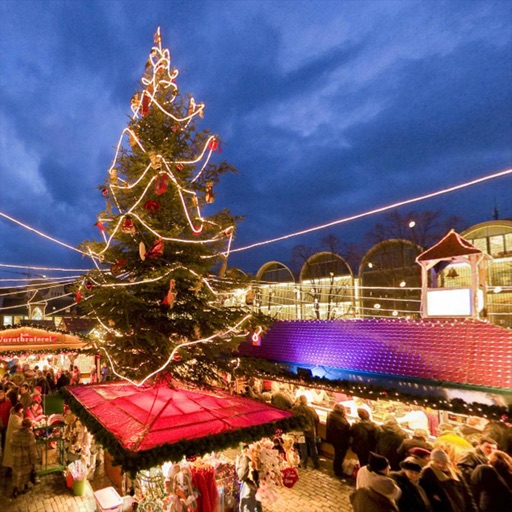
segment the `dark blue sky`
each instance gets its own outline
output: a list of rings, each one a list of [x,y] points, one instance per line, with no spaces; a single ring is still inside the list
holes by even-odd
[[[207,105],[202,126],[222,136],[224,158],[240,171],[223,179],[213,205],[243,216],[234,248],[328,222],[447,187],[512,167],[512,1],[488,1],[298,0],[120,1],[2,0],[0,8],[0,211],[72,246],[97,236],[96,217],[104,205],[99,189],[114,156],[114,148],[128,120],[130,100],[142,75],[157,25],[180,73],[177,82],[182,93],[188,92]],[[512,218],[512,180],[510,176],[416,205],[416,209],[443,209],[444,214],[462,216],[466,226],[490,219],[495,205],[503,218]],[[0,263],[85,268],[89,263],[73,252],[0,217]],[[292,245],[311,243],[332,232],[345,242],[357,242],[378,216],[233,255],[229,263],[254,273],[263,262],[273,260],[288,262]]]

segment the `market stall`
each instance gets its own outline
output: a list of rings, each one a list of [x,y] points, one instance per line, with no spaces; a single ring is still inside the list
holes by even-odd
[[[226,489],[234,490],[234,462],[221,458],[219,451],[238,446],[242,443],[256,443],[265,438],[273,439],[277,432],[286,432],[300,427],[300,420],[288,413],[260,402],[217,390],[194,389],[175,382],[139,387],[124,381],[66,388],[64,392],[71,411],[107,452],[106,461],[118,474],[112,476],[114,480],[122,474],[123,480],[117,487],[121,495],[131,490],[145,497],[140,503],[141,511],[151,499],[157,502],[158,507],[152,510],[166,510],[174,499],[190,499],[191,493],[184,490],[190,477],[195,477],[193,488],[207,480],[215,483],[217,499],[227,500]],[[288,466],[278,466],[277,471],[288,469]],[[176,481],[180,481],[181,487],[177,487]]]

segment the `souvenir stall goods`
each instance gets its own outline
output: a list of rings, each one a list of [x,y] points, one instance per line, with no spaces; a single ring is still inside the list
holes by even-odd
[[[230,512],[235,509],[237,486],[233,462],[223,456],[213,453],[202,457],[190,457],[178,463],[165,463],[161,466],[138,472],[135,482],[134,496],[138,503],[138,510],[152,512],[160,511],[165,512]]]
[[[39,421],[33,423],[33,430],[36,440],[36,445],[38,453],[38,459],[42,462],[36,469],[39,476],[50,473],[62,471],[65,467],[64,444],[63,436],[64,426],[64,417],[60,414],[53,414],[49,416],[42,416]]]

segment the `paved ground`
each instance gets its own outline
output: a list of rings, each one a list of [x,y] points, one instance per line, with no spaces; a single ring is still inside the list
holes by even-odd
[[[331,468],[331,462],[321,458],[321,470],[305,469],[299,469],[299,480],[292,489],[283,488],[279,490],[279,500],[271,506],[264,506],[264,512],[352,512],[349,500],[349,495],[354,489],[353,480],[349,479],[343,481],[334,477]],[[93,491],[112,485],[101,471],[94,480],[86,482],[85,494],[81,497],[72,496],[72,491],[66,487],[62,473],[54,473],[41,477],[41,482],[24,494],[15,499],[10,499],[12,488],[11,479],[5,477],[2,471],[0,478],[0,512],[94,512],[96,509]]]

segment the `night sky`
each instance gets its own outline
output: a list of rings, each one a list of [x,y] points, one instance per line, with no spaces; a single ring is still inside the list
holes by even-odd
[[[363,0],[355,1],[247,0],[46,1],[2,0],[0,7],[0,212],[71,246],[98,236],[94,223],[105,202],[97,187],[105,180],[119,138],[128,121],[130,102],[144,70],[156,28],[161,27],[164,47],[170,48],[172,64],[180,70],[177,85],[207,106],[201,126],[219,134],[223,142],[221,158],[234,165],[240,173],[224,177],[216,191],[215,208],[229,208],[233,214],[245,216],[234,243],[235,248],[309,228],[512,168],[512,1],[421,1]],[[510,175],[408,207],[420,210],[441,209],[446,216],[461,216],[465,227],[491,219],[495,207],[501,218],[512,218],[512,179]],[[87,268],[89,260],[0,216],[0,263],[46,267]],[[345,243],[359,242],[363,233],[382,217],[376,216],[231,255],[230,264],[255,273],[261,264],[272,259],[288,263],[293,245],[314,244],[330,233]],[[13,270],[0,270],[0,277],[14,277]]]

